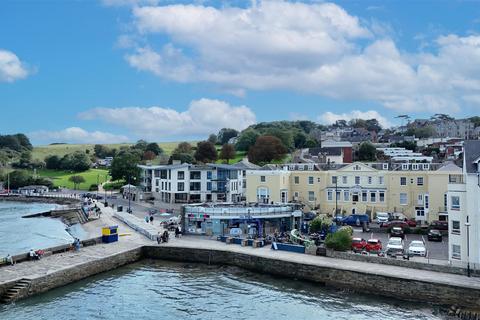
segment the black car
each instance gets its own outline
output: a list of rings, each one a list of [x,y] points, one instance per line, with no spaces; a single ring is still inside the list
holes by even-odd
[[[393,237],[398,237],[402,239],[404,239],[405,235],[403,228],[399,227],[392,227],[390,231],[390,236]]]
[[[441,242],[442,240],[442,233],[438,230],[434,229],[430,229],[428,233],[428,241],[437,241]]]

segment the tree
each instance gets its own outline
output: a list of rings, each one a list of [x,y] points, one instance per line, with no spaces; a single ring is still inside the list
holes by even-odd
[[[235,150],[234,145],[230,144],[224,144],[222,147],[219,158],[222,159],[226,160],[228,165],[230,159],[234,159],[236,154]]]
[[[266,130],[264,135],[267,136],[273,136],[279,138],[285,147],[289,150],[293,150],[294,148],[294,139],[293,134],[291,130],[283,130],[279,128],[270,128]]]
[[[148,143],[147,141],[140,139],[142,140],[138,140],[135,145],[132,146],[133,149],[137,149],[142,151],[142,152],[146,151],[146,150]]]
[[[294,137],[294,144],[295,148],[304,148],[306,144],[307,140],[308,139],[306,134],[302,132],[297,132]]]
[[[154,152],[149,150],[148,150],[144,152],[142,159],[145,160],[151,160],[155,159],[156,156]]]
[[[65,155],[61,160],[60,164],[60,168],[66,170],[70,170],[78,172],[84,171],[89,169],[91,165],[91,162],[88,156],[85,152],[79,151],[75,151],[75,152]]]
[[[208,141],[202,141],[197,144],[197,149],[194,155],[195,159],[200,162],[206,163],[208,162],[212,162],[216,161],[218,157],[216,149],[213,143],[212,143]]]
[[[257,138],[254,146],[250,147],[248,154],[248,158],[250,162],[257,163],[261,163],[270,162],[273,160],[282,160],[287,152],[287,150],[280,140],[276,137],[272,136],[261,136]]]
[[[111,166],[111,174],[112,180],[122,180],[129,181],[138,180],[140,175],[140,170],[137,165],[139,164],[140,158],[137,153],[131,152],[122,152],[113,159]]]
[[[238,132],[237,130],[230,128],[222,128],[218,133],[217,137],[218,143],[222,145],[228,143],[231,138],[236,137],[237,137],[239,133]]]
[[[432,137],[435,133],[436,132],[433,126],[428,125],[424,127],[410,127],[405,133],[405,135],[409,135],[414,136],[417,138],[427,138]]]
[[[368,142],[363,142],[360,146],[358,152],[358,159],[362,161],[375,161],[376,159],[376,149],[374,145],[372,143]]]
[[[188,154],[192,152],[192,147],[190,143],[186,142],[183,142],[179,143],[172,153],[173,154],[187,153]]]
[[[245,130],[238,136],[236,144],[236,149],[242,151],[248,151],[250,147],[254,145],[256,141],[256,140],[260,135],[255,129],[249,128]]]
[[[213,134],[210,134],[208,138],[208,141],[214,144],[217,144],[218,140],[217,135]]]
[[[74,175],[69,177],[69,181],[73,183],[74,185],[74,190],[76,190],[78,185],[85,182],[85,178],[83,176],[75,175]]]
[[[55,155],[50,155],[45,158],[46,168],[49,169],[55,170],[60,168],[61,160],[59,156]]]
[[[110,156],[110,152],[111,152],[109,148],[103,145],[97,144],[94,147],[94,152],[96,157],[102,159],[108,156]]]
[[[195,162],[195,160],[191,153],[175,153],[170,157],[169,161],[170,165],[173,161],[174,160],[180,161],[182,163],[187,163],[191,164]]]
[[[31,176],[26,172],[22,170],[16,170],[11,172],[10,172],[9,176],[10,182],[10,188],[13,189],[18,189],[18,188],[32,184],[33,180]]]
[[[150,151],[154,153],[154,155],[158,156],[164,152],[162,148],[156,143],[149,143],[146,147],[145,151],[147,152]]]

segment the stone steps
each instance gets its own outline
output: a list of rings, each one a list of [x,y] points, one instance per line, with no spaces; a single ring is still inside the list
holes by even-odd
[[[8,289],[7,290],[0,299],[0,303],[2,303],[6,304],[11,303],[21,297],[25,295],[29,292],[28,291],[30,287],[31,281],[27,279],[22,279],[18,281],[17,281],[14,286]]]

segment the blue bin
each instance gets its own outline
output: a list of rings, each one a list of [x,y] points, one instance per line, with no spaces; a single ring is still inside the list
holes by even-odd
[[[118,234],[113,234],[111,235],[103,235],[102,238],[102,242],[104,243],[108,243],[117,242],[118,240]]]

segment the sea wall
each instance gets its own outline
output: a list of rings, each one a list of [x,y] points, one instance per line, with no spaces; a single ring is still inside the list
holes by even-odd
[[[418,262],[408,260],[404,260],[401,256],[396,259],[375,256],[373,255],[365,255],[345,252],[341,252],[332,250],[326,250],[326,256],[328,257],[348,260],[366,262],[380,264],[390,265],[415,269],[425,270],[439,272],[463,275],[467,275],[467,269],[452,266]],[[479,270],[472,270],[471,275],[476,277],[480,277],[480,274]]]
[[[32,295],[47,291],[88,277],[94,275],[120,267],[137,261],[142,258],[142,248],[137,248],[128,251],[87,262],[67,268],[33,279],[29,290],[28,295]]]
[[[252,255],[220,250],[151,246],[144,246],[143,252],[144,257],[167,260],[197,262],[212,264],[236,266],[254,271],[313,282],[324,285],[365,293],[379,295],[418,302],[427,302],[444,305],[456,305],[468,307],[480,307],[480,290],[468,289],[461,287],[424,281],[415,281],[394,277],[390,277],[367,272],[357,272],[287,261]]]

